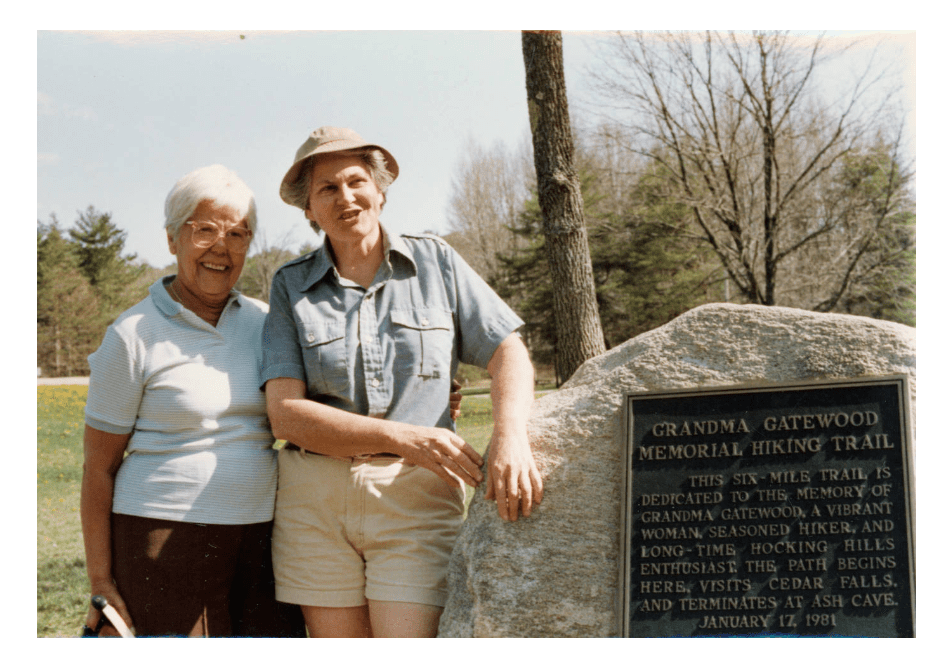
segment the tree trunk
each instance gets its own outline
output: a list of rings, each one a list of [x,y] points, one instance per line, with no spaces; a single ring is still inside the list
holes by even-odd
[[[59,326],[54,324],[55,355],[54,353],[54,373],[56,377],[60,377],[62,375],[61,370],[61,348]]]
[[[545,241],[553,285],[556,332],[556,373],[560,383],[571,376],[583,362],[606,351],[600,322],[584,218],[581,192],[573,157],[574,149],[571,132],[563,69],[561,32],[525,32],[522,36],[529,114]]]

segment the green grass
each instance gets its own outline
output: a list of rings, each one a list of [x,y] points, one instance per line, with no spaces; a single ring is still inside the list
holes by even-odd
[[[481,454],[484,454],[488,446],[493,424],[490,398],[488,393],[484,394],[464,396],[462,404],[462,414],[457,424],[457,432],[463,439]]]
[[[83,410],[88,388],[81,385],[37,386],[37,637],[62,637],[79,636],[85,613],[88,594],[79,510],[83,455],[82,438],[84,426]],[[465,396],[463,403],[463,414],[458,423],[458,432],[472,447],[484,454],[492,432],[491,406],[488,394]]]
[[[83,454],[82,450],[83,414],[87,390],[85,386],[37,386],[37,637],[77,636],[81,629],[88,592],[86,588],[85,562],[79,516],[79,504]]]

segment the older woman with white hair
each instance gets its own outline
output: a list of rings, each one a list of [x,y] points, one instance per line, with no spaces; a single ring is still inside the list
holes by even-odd
[[[319,248],[281,267],[272,282],[271,307],[264,329],[262,376],[275,435],[289,443],[280,453],[274,536],[274,562],[278,600],[301,604],[311,637],[435,637],[445,599],[448,561],[463,518],[465,484],[476,487],[485,482],[487,499],[495,501],[500,518],[514,522],[542,500],[543,484],[529,445],[527,422],[533,398],[533,366],[517,332],[523,322],[445,242],[431,235],[398,235],[388,232],[379,219],[388,188],[400,171],[391,153],[347,128],[322,127],[312,133],[297,152],[280,188],[283,200],[302,209],[320,236]],[[492,378],[493,429],[484,481],[481,456],[455,432],[444,397],[460,361],[487,368]]]
[[[276,602],[271,561],[271,537],[276,481],[276,452],[256,369],[261,359],[261,335],[268,305],[234,291],[257,223],[253,193],[237,175],[219,164],[196,170],[179,180],[167,197],[165,208],[168,248],[177,259],[177,273],[153,283],[146,299],[120,315],[107,331],[99,349],[90,358],[91,377],[86,407],[81,512],[91,594],[104,596],[140,636],[305,636],[299,609]],[[86,625],[95,626],[100,612],[90,607]]]

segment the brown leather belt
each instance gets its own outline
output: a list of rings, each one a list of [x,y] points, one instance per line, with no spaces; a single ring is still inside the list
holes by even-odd
[[[361,462],[381,460],[389,460],[391,461],[403,458],[398,455],[391,453],[384,453],[366,454],[349,457],[330,456],[307,450],[295,444],[288,442],[284,448],[290,451],[300,451],[310,455],[323,456],[337,460],[356,462]]]

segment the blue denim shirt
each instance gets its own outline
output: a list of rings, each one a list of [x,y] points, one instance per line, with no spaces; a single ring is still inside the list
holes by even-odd
[[[262,387],[270,379],[285,377],[305,381],[308,398],[346,411],[418,425],[454,428],[449,414],[448,395],[459,361],[485,368],[499,344],[524,323],[447,243],[432,235],[390,237],[385,231],[385,257],[369,289],[339,276],[325,242],[313,251],[283,266],[275,275],[271,288],[270,309],[263,330],[263,360],[260,376]]]

